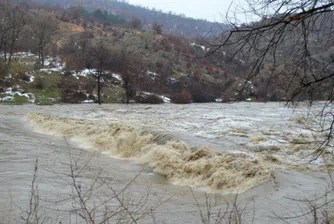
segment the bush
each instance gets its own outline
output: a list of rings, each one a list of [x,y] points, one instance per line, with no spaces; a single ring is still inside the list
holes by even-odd
[[[4,102],[7,104],[21,105],[27,103],[28,103],[28,99],[24,96],[14,95],[13,98],[14,96],[14,101],[12,102]]]
[[[45,84],[43,79],[39,77],[36,81],[36,87],[35,85],[36,88],[41,90],[45,89]]]
[[[154,94],[150,94],[152,95],[138,96],[136,97],[135,100],[137,103],[148,104],[160,104],[164,103],[163,99],[159,96]]]
[[[66,71],[63,73],[64,77],[68,77],[72,76],[72,75],[71,71]]]
[[[161,35],[163,31],[162,30],[163,25],[156,22],[154,22],[152,26],[152,29],[156,34]]]
[[[19,72],[17,77],[19,77],[17,78],[26,82],[30,82],[30,76],[25,73],[26,72]]]
[[[55,104],[56,102],[57,104],[56,98],[54,101],[53,98],[39,98],[36,103],[37,105],[44,106],[50,106]]]
[[[175,94],[171,97],[171,101],[172,103],[181,104],[187,104],[192,103],[192,97],[188,90],[184,89],[181,93]]]
[[[0,62],[0,80],[4,78],[6,75],[7,77],[8,72],[8,68],[7,64]]]
[[[61,102],[66,103],[80,103],[85,100],[87,99],[87,98],[86,94],[68,89],[65,89],[63,92],[61,99]]]

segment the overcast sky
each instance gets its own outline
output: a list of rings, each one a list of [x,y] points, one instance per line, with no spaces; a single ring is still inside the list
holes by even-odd
[[[219,13],[225,15],[232,1],[233,0],[128,0],[130,4],[140,5],[145,6],[152,8],[160,9],[165,12],[169,12],[170,11],[174,12],[178,14],[184,14],[188,17],[206,19],[210,21],[223,22],[221,17]]]

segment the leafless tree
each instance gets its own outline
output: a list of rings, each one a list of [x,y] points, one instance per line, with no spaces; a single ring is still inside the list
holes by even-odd
[[[289,103],[301,100],[309,100],[311,106],[313,100],[322,99],[327,100],[327,109],[334,99],[334,92],[332,88],[334,81],[334,48],[333,39],[334,5],[333,1],[321,0],[290,0],[286,1],[280,0],[246,0],[244,7],[240,6],[239,11],[230,10],[226,17],[231,29],[225,32],[215,40],[211,42],[211,49],[208,55],[220,52],[228,52],[230,57],[239,63],[247,65],[249,69],[245,78],[245,84],[241,86],[239,97],[248,90],[251,83],[255,81],[267,63],[271,64],[270,68],[263,73],[268,86],[275,84],[275,80],[284,79],[286,99]],[[317,158],[325,148],[330,145],[333,132],[334,120],[333,114],[327,110],[323,110],[319,116],[322,124],[322,130],[327,136],[325,143],[315,154]],[[237,15],[247,17],[251,22],[239,21]]]
[[[45,56],[45,52],[48,45],[52,43],[52,36],[57,29],[57,27],[53,17],[43,14],[34,15],[36,16],[36,18],[32,18],[31,24],[33,32],[33,36],[37,39],[37,47],[39,62],[42,67],[44,66]]]
[[[266,87],[279,84],[275,80],[283,79],[285,83],[285,95],[288,103],[294,103],[301,100],[308,100],[310,107],[314,100],[320,99],[325,100],[321,111],[315,114],[317,118],[318,128],[312,127],[315,132],[322,133],[323,138],[315,148],[312,154],[312,161],[324,156],[327,148],[333,147],[334,115],[332,111],[332,105],[334,97],[333,85],[334,81],[334,44],[333,40],[334,16],[334,2],[330,0],[307,0],[303,1],[295,0],[246,0],[244,5],[235,10],[231,7],[226,19],[230,25],[230,29],[224,32],[215,40],[211,42],[211,49],[207,56],[217,53],[229,54],[228,56],[238,63],[249,68],[244,83],[240,89],[239,96],[249,88],[250,83],[255,82],[260,76],[265,74]],[[334,189],[332,184],[328,192],[324,193],[321,197],[315,200],[305,199],[290,199],[309,204],[309,209],[293,217],[280,217],[286,224],[291,220],[305,216],[310,217],[309,223],[329,223],[327,211],[328,205],[333,203],[333,199],[323,200],[327,195],[332,194]],[[270,69],[264,70],[265,64],[270,64]],[[245,17],[243,21],[238,20]]]
[[[71,186],[71,194],[69,199],[72,205],[71,213],[76,214],[80,218],[82,223],[93,224],[102,223],[100,224],[117,223],[130,223],[135,224],[144,218],[151,219],[151,217],[154,224],[154,212],[170,198],[162,194],[158,199],[150,202],[151,194],[149,187],[146,193],[136,199],[131,197],[131,188],[141,173],[140,171],[132,180],[122,186],[115,186],[117,181],[105,174],[102,168],[94,169],[89,169],[92,161],[97,154],[93,153],[88,158],[82,158],[80,151],[79,154],[73,152],[68,146],[69,164],[69,174],[65,175],[54,170],[49,170],[56,174],[60,179],[64,181],[65,186]],[[94,177],[88,181],[84,176],[87,175]]]
[[[221,42],[213,45],[210,55],[218,50],[226,48],[233,51],[233,58],[237,57],[249,62],[252,67],[247,77],[246,82],[255,79],[262,66],[267,61],[271,59],[275,67],[284,62],[290,65],[291,71],[291,79],[301,83],[293,90],[290,100],[293,100],[302,94],[307,92],[311,94],[310,90],[318,83],[330,80],[334,76],[333,71],[332,61],[325,61],[318,57],[319,49],[316,48],[315,43],[332,43],[333,16],[334,4],[332,1],[316,1],[312,0],[302,1],[297,1],[293,0],[287,1],[276,0],[272,1],[262,0],[259,1],[247,0],[248,5],[247,12],[252,15],[253,20],[260,19],[254,22],[239,24],[241,23],[228,17],[227,18],[231,25],[232,29],[224,33],[221,38]],[[290,56],[285,61],[284,56]]]
[[[38,160],[37,158],[34,167],[34,171],[32,180],[31,184],[31,188],[29,200],[29,204],[27,210],[22,210],[24,209],[20,208],[25,215],[22,215],[21,217],[25,224],[45,223],[48,220],[41,204],[41,201],[39,193],[38,184]]]
[[[132,52],[128,51],[124,46],[120,51],[115,53],[112,60],[113,62],[113,70],[120,73],[122,77],[123,81],[123,87],[125,90],[126,99],[126,103],[129,104],[130,100],[135,94],[136,91],[135,88],[136,81],[139,74],[141,72],[142,62],[136,52]]]
[[[7,53],[7,47],[6,45],[7,43],[6,39],[7,35],[6,35],[9,29],[8,26],[8,21],[7,14],[8,16],[9,3],[7,2],[2,2],[0,5],[0,43],[0,50],[2,50],[4,54],[4,58],[5,62],[7,60],[7,56],[6,51]]]
[[[10,66],[12,60],[12,56],[14,52],[15,48],[16,41],[17,41],[26,23],[26,15],[22,8],[17,7],[13,7],[8,13],[8,21],[10,29],[7,33],[9,34],[9,51],[8,66]]]
[[[101,98],[101,91],[103,86],[102,85],[105,80],[103,78],[105,75],[106,69],[111,66],[110,65],[110,51],[108,48],[107,43],[105,39],[100,39],[94,44],[93,44],[89,52],[90,56],[86,57],[86,67],[90,69],[96,69],[96,71],[91,73],[96,79],[97,87],[98,103],[100,104],[102,103]]]
[[[154,22],[152,25],[152,29],[156,34],[161,35],[163,31],[162,29],[163,25],[158,23],[159,22]]]
[[[233,200],[228,201],[225,197],[219,197],[205,193],[204,196],[204,200],[202,203],[196,196],[192,189],[190,188],[192,194],[196,204],[200,218],[202,224],[212,224],[210,223],[219,224],[236,224],[251,223],[255,223],[254,218],[255,220],[255,209],[253,203],[253,208],[251,211],[249,204],[241,205],[239,201],[238,195],[234,196]],[[244,219],[246,216],[250,217],[247,222]]]

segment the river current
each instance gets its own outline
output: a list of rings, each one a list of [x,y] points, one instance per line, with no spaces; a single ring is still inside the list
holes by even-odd
[[[217,199],[213,209],[225,208],[226,202],[233,201],[237,193],[241,205],[247,207],[243,215],[244,223],[280,223],[276,216],[298,216],[302,210],[307,210],[307,205],[290,198],[315,198],[323,193],[330,184],[328,173],[324,172],[322,159],[310,162],[309,154],[313,149],[302,142],[318,138],[308,127],[307,116],[314,115],[318,107],[311,109],[304,107],[288,108],[285,104],[275,103],[233,103],[235,104],[147,105],[129,105],[115,104],[98,106],[94,105],[60,105],[41,107],[33,105],[15,106],[0,105],[0,223],[20,223],[28,210],[34,166],[38,158],[38,173],[36,181],[38,185],[41,211],[47,219],[46,223],[83,223],[73,209],[73,188],[62,176],[68,177],[73,161],[80,169],[80,184],[89,186],[96,176],[103,173],[103,177],[112,178],[112,184],[118,191],[131,182],[126,194],[134,201],[140,201],[144,195],[149,195],[144,207],[162,202],[160,206],[154,210],[154,219],[150,216],[141,219],[139,223],[183,223],[202,223],[197,203],[204,204],[208,197]],[[303,223],[303,217],[299,218],[290,223]],[[96,192],[105,192],[105,187],[96,188]],[[94,197],[94,204],[99,202]]]

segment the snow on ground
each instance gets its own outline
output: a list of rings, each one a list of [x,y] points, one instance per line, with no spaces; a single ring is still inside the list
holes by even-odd
[[[53,66],[50,68],[43,68],[39,70],[41,71],[48,72],[49,74],[53,72],[59,72],[64,70],[66,66],[66,64],[64,63],[53,63],[49,65]]]
[[[14,97],[12,96],[6,96],[2,98],[0,98],[0,103],[1,101],[8,102],[14,102]]]
[[[72,71],[71,71],[73,76],[77,77],[75,76],[87,77],[87,76],[95,74],[97,71],[96,69],[85,69],[78,72]]]
[[[94,100],[85,100],[81,102],[85,104],[90,103],[94,103]]]
[[[149,75],[154,81],[158,75],[157,73],[149,71],[147,71],[147,75]]]
[[[199,45],[195,43],[194,43],[189,44],[193,47],[197,47],[202,49],[203,51],[207,50],[205,46]]]
[[[34,54],[30,52],[15,52],[17,53],[13,53],[12,58],[25,58],[32,57],[36,58],[38,57]],[[4,57],[4,54],[0,54],[0,57]],[[8,52],[7,57],[9,57],[9,53]]]
[[[13,88],[7,88],[5,92],[1,93],[0,93],[1,95],[5,95],[2,99],[2,101],[12,102],[14,101],[14,97],[15,95],[22,96],[27,98],[29,103],[35,103],[36,99],[35,95],[31,93],[24,93],[24,91],[23,90],[19,90],[13,91]]]
[[[47,68],[43,68],[39,70],[42,71],[50,73],[55,72],[59,72],[64,70],[66,66],[66,63],[64,62],[62,62],[61,58],[57,56],[57,57],[54,58],[50,56],[49,56],[45,59],[44,64],[46,67],[47,65]]]
[[[38,56],[30,52],[16,52],[18,53],[14,53],[13,56],[16,57],[26,58],[27,57],[36,57]]]
[[[162,95],[156,95],[158,94],[143,91],[139,92],[144,95],[148,95],[147,96],[151,95],[155,95],[163,99],[164,103],[170,103],[171,102],[170,98],[167,97]],[[138,92],[137,95],[139,94]]]
[[[174,78],[169,78],[168,81],[169,83],[173,84],[179,82]]]
[[[163,96],[159,96],[162,97],[162,98],[164,102],[165,103],[170,103],[171,102],[170,98]]]
[[[123,82],[122,76],[118,74],[113,73],[112,76],[114,78],[122,82]]]
[[[35,79],[35,76],[27,73],[26,71],[25,75],[29,77],[29,81],[24,81],[27,83],[33,83]]]

